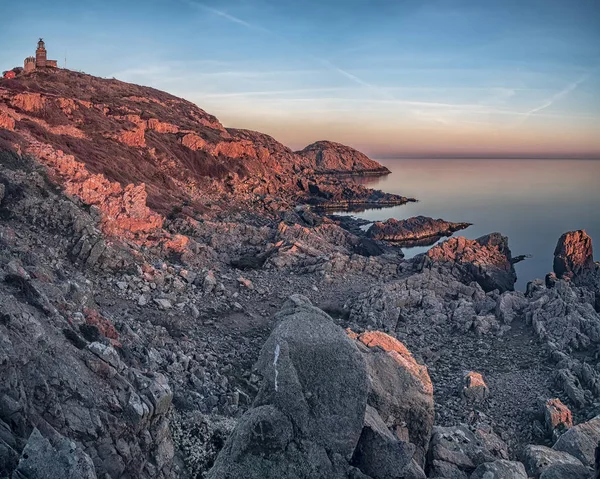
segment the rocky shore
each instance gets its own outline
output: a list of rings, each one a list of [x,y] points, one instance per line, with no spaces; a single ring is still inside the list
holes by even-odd
[[[223,128],[218,120],[189,103],[162,92],[62,70],[59,74],[34,73],[25,80],[0,80],[0,478],[31,479],[54,477],[95,479],[158,478],[398,479],[405,478],[596,478],[595,451],[600,439],[600,266],[593,258],[592,239],[583,231],[566,232],[557,242],[552,273],[529,283],[525,292],[514,291],[516,276],[509,239],[496,232],[474,240],[455,236],[408,260],[395,242],[364,232],[360,220],[324,214],[329,206],[408,201],[325,175],[331,167],[294,153],[265,134]],[[407,235],[411,224],[436,232],[449,226],[419,218],[403,224]]]

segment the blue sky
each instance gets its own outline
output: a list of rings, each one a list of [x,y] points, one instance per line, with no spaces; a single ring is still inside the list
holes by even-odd
[[[454,0],[273,0],[65,1],[0,3],[0,70],[15,66],[32,53],[39,35],[46,39],[49,56],[70,68],[100,76],[117,78],[162,89],[192,101],[218,117],[227,126],[255,129],[268,133],[295,149],[322,138],[348,143],[376,157],[426,155],[442,156],[481,155],[600,156],[600,0],[522,0],[518,1]]]

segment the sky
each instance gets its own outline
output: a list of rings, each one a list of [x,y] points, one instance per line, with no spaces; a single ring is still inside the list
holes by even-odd
[[[464,156],[469,157],[600,157],[600,0],[145,0],[69,0],[13,2],[0,0],[0,71],[20,65],[24,57],[33,55],[38,37],[44,37],[49,57],[70,69],[154,87],[193,101],[206,111],[217,116],[225,126],[252,129],[268,133],[291,148],[299,149],[314,141],[326,139],[351,145],[375,158]]]

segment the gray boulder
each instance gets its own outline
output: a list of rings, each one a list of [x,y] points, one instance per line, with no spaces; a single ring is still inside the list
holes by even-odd
[[[386,426],[395,432],[397,439],[408,441],[416,446],[415,459],[419,465],[424,465],[434,420],[433,387],[426,367],[417,363],[406,347],[398,340],[384,333],[377,331],[370,331],[359,335],[348,333],[353,337],[363,354],[367,367],[369,382],[368,404],[376,410]]]
[[[464,425],[449,427],[434,427],[430,445],[429,457],[431,461],[432,477],[464,477],[455,470],[457,470],[463,473],[471,473],[481,464],[497,460],[493,455],[477,437]]]
[[[583,464],[590,467],[594,467],[595,461],[595,451],[600,439],[600,416],[597,416],[591,420],[573,427],[566,432],[561,436],[553,447],[554,450],[568,453],[580,460]]]
[[[514,461],[502,460],[497,460],[497,461],[485,463],[478,466],[470,477],[470,479],[528,479],[525,469],[522,463]]]
[[[531,476],[537,478],[548,468],[558,465],[581,466],[583,465],[581,461],[575,457],[565,452],[556,450],[540,445],[528,445],[523,452],[523,460],[527,473]]]
[[[276,317],[279,321],[263,348],[256,366],[263,380],[252,408],[242,418],[220,453],[208,477],[212,479],[223,478],[270,479],[346,478],[350,470],[349,463],[362,432],[367,401],[368,382],[364,359],[351,339],[322,311],[312,306],[306,297],[293,295]]]
[[[411,466],[413,470],[411,477],[425,477],[424,473],[420,476],[413,475],[421,468],[415,464],[411,464],[415,446],[395,438],[376,411],[368,405],[365,415],[365,424],[352,460],[353,465],[374,479],[406,479],[407,468]]]
[[[31,434],[22,454],[17,467],[12,475],[12,479],[96,479],[96,472],[92,461],[88,455],[73,441],[60,437],[52,443],[39,432],[36,427]]]

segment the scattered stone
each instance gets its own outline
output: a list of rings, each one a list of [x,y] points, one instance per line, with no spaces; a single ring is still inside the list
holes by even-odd
[[[172,303],[168,299],[162,298],[155,298],[154,301],[161,309],[171,309],[172,307]]]
[[[203,288],[205,293],[209,293],[213,292],[217,285],[217,281],[213,271],[211,269],[206,275],[204,278],[203,284]]]
[[[544,407],[544,415],[546,428],[550,434],[557,439],[562,433],[573,426],[573,421],[572,414],[569,408],[565,405],[557,398],[546,400]]]
[[[430,455],[432,466],[432,477],[461,477],[461,473],[466,477],[481,464],[485,462],[492,462],[496,459],[477,438],[464,424],[459,426],[445,427],[434,426],[430,446]],[[454,475],[451,475],[451,471],[458,471]]]
[[[250,290],[254,289],[253,282],[241,276],[239,277],[238,278],[238,282],[243,286]]]
[[[557,464],[546,467],[538,478],[543,479],[591,479],[593,477],[593,470],[590,468],[582,465],[572,464]]]
[[[469,402],[478,403],[484,402],[489,396],[489,389],[483,378],[483,376],[479,373],[471,371],[465,375],[464,382],[464,386],[462,390],[463,395]]]

